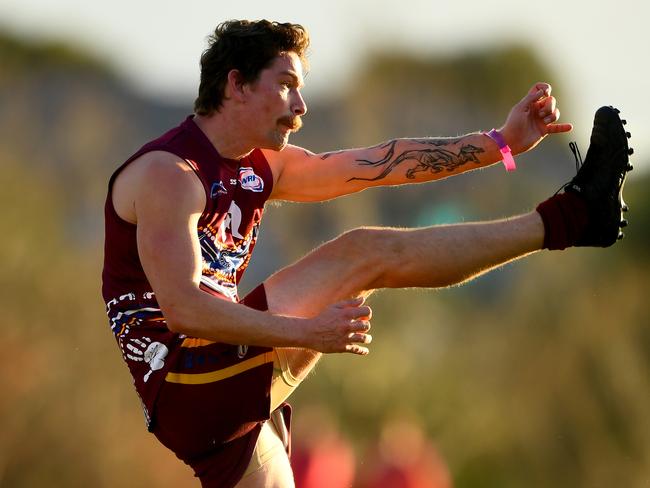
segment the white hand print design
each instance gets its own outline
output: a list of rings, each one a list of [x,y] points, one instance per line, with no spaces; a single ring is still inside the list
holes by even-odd
[[[143,377],[144,382],[147,382],[152,372],[159,370],[164,367],[164,360],[168,353],[168,348],[163,344],[159,342],[151,342],[151,338],[143,337],[142,340],[135,338],[129,340],[126,344],[126,349],[130,352],[125,352],[126,357],[131,360],[138,362],[143,361],[149,365],[150,369],[148,373]]]

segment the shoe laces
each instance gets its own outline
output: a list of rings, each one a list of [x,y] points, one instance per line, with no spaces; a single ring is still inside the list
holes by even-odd
[[[575,141],[569,142],[569,146],[573,154],[575,161],[576,169],[576,173],[578,172],[580,168],[583,164],[583,160],[577,144]]]
[[[576,175],[584,163],[576,141],[570,141],[569,146],[575,159]],[[555,193],[556,196],[559,192],[563,190],[573,182],[573,180],[570,182],[562,185]]]

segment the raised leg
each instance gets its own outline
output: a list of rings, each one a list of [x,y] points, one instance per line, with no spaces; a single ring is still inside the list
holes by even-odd
[[[445,287],[467,281],[493,268],[541,249],[544,236],[544,227],[540,216],[536,211],[516,217],[495,221],[436,226],[416,229],[364,228],[352,230],[322,245],[295,263],[275,273],[265,283],[270,313],[306,317],[317,315],[328,305],[353,296],[366,295],[379,288],[426,287]],[[286,355],[294,377],[300,381],[315,364],[321,354],[312,351],[282,348]]]
[[[328,305],[358,295],[369,295],[374,289],[408,287],[444,287],[466,281],[493,268],[541,249],[544,235],[544,226],[538,213],[532,213],[504,220],[413,229],[363,228],[352,230],[322,245],[295,263],[275,273],[265,283],[269,311],[278,314],[306,317],[317,315]],[[311,350],[291,348],[277,348],[275,369],[285,371],[274,375],[271,391],[271,410],[286,399],[316,364],[321,354]],[[261,471],[253,478],[242,480],[241,486],[290,486],[290,469],[286,455],[279,455],[267,464],[267,471]]]

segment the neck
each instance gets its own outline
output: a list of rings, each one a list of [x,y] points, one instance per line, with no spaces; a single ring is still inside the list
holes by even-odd
[[[255,147],[251,142],[246,140],[243,136],[247,131],[240,129],[240,125],[234,117],[226,117],[222,112],[216,112],[210,115],[195,115],[194,120],[197,125],[206,136],[221,156],[228,159],[238,160],[250,154]]]

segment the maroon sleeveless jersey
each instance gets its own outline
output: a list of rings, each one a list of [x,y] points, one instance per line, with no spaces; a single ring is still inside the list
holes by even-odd
[[[102,292],[111,328],[134,380],[135,387],[142,401],[148,425],[152,430],[152,414],[160,387],[177,371],[187,372],[188,366],[198,373],[228,368],[248,359],[267,357],[268,348],[213,343],[185,337],[169,330],[141,264],[137,249],[136,226],[121,219],[112,205],[112,186],[119,172],[137,158],[150,151],[164,151],[175,154],[192,168],[204,186],[206,197],[206,208],[200,217],[196,231],[201,245],[202,265],[201,289],[221,299],[238,301],[237,286],[248,264],[256,241],[265,203],[272,189],[273,180],[269,164],[259,149],[240,161],[222,158],[190,116],[183,123],[143,147],[116,170],[110,180],[105,207],[105,249]],[[258,379],[253,379],[256,388],[262,390],[254,400],[242,402],[242,413],[252,426],[256,420],[268,419],[268,384],[273,365],[261,360],[249,364],[260,364]],[[183,352],[184,346],[196,351],[206,343],[210,344],[210,360],[189,362]],[[223,432],[223,441],[242,435],[241,426],[230,432]]]

